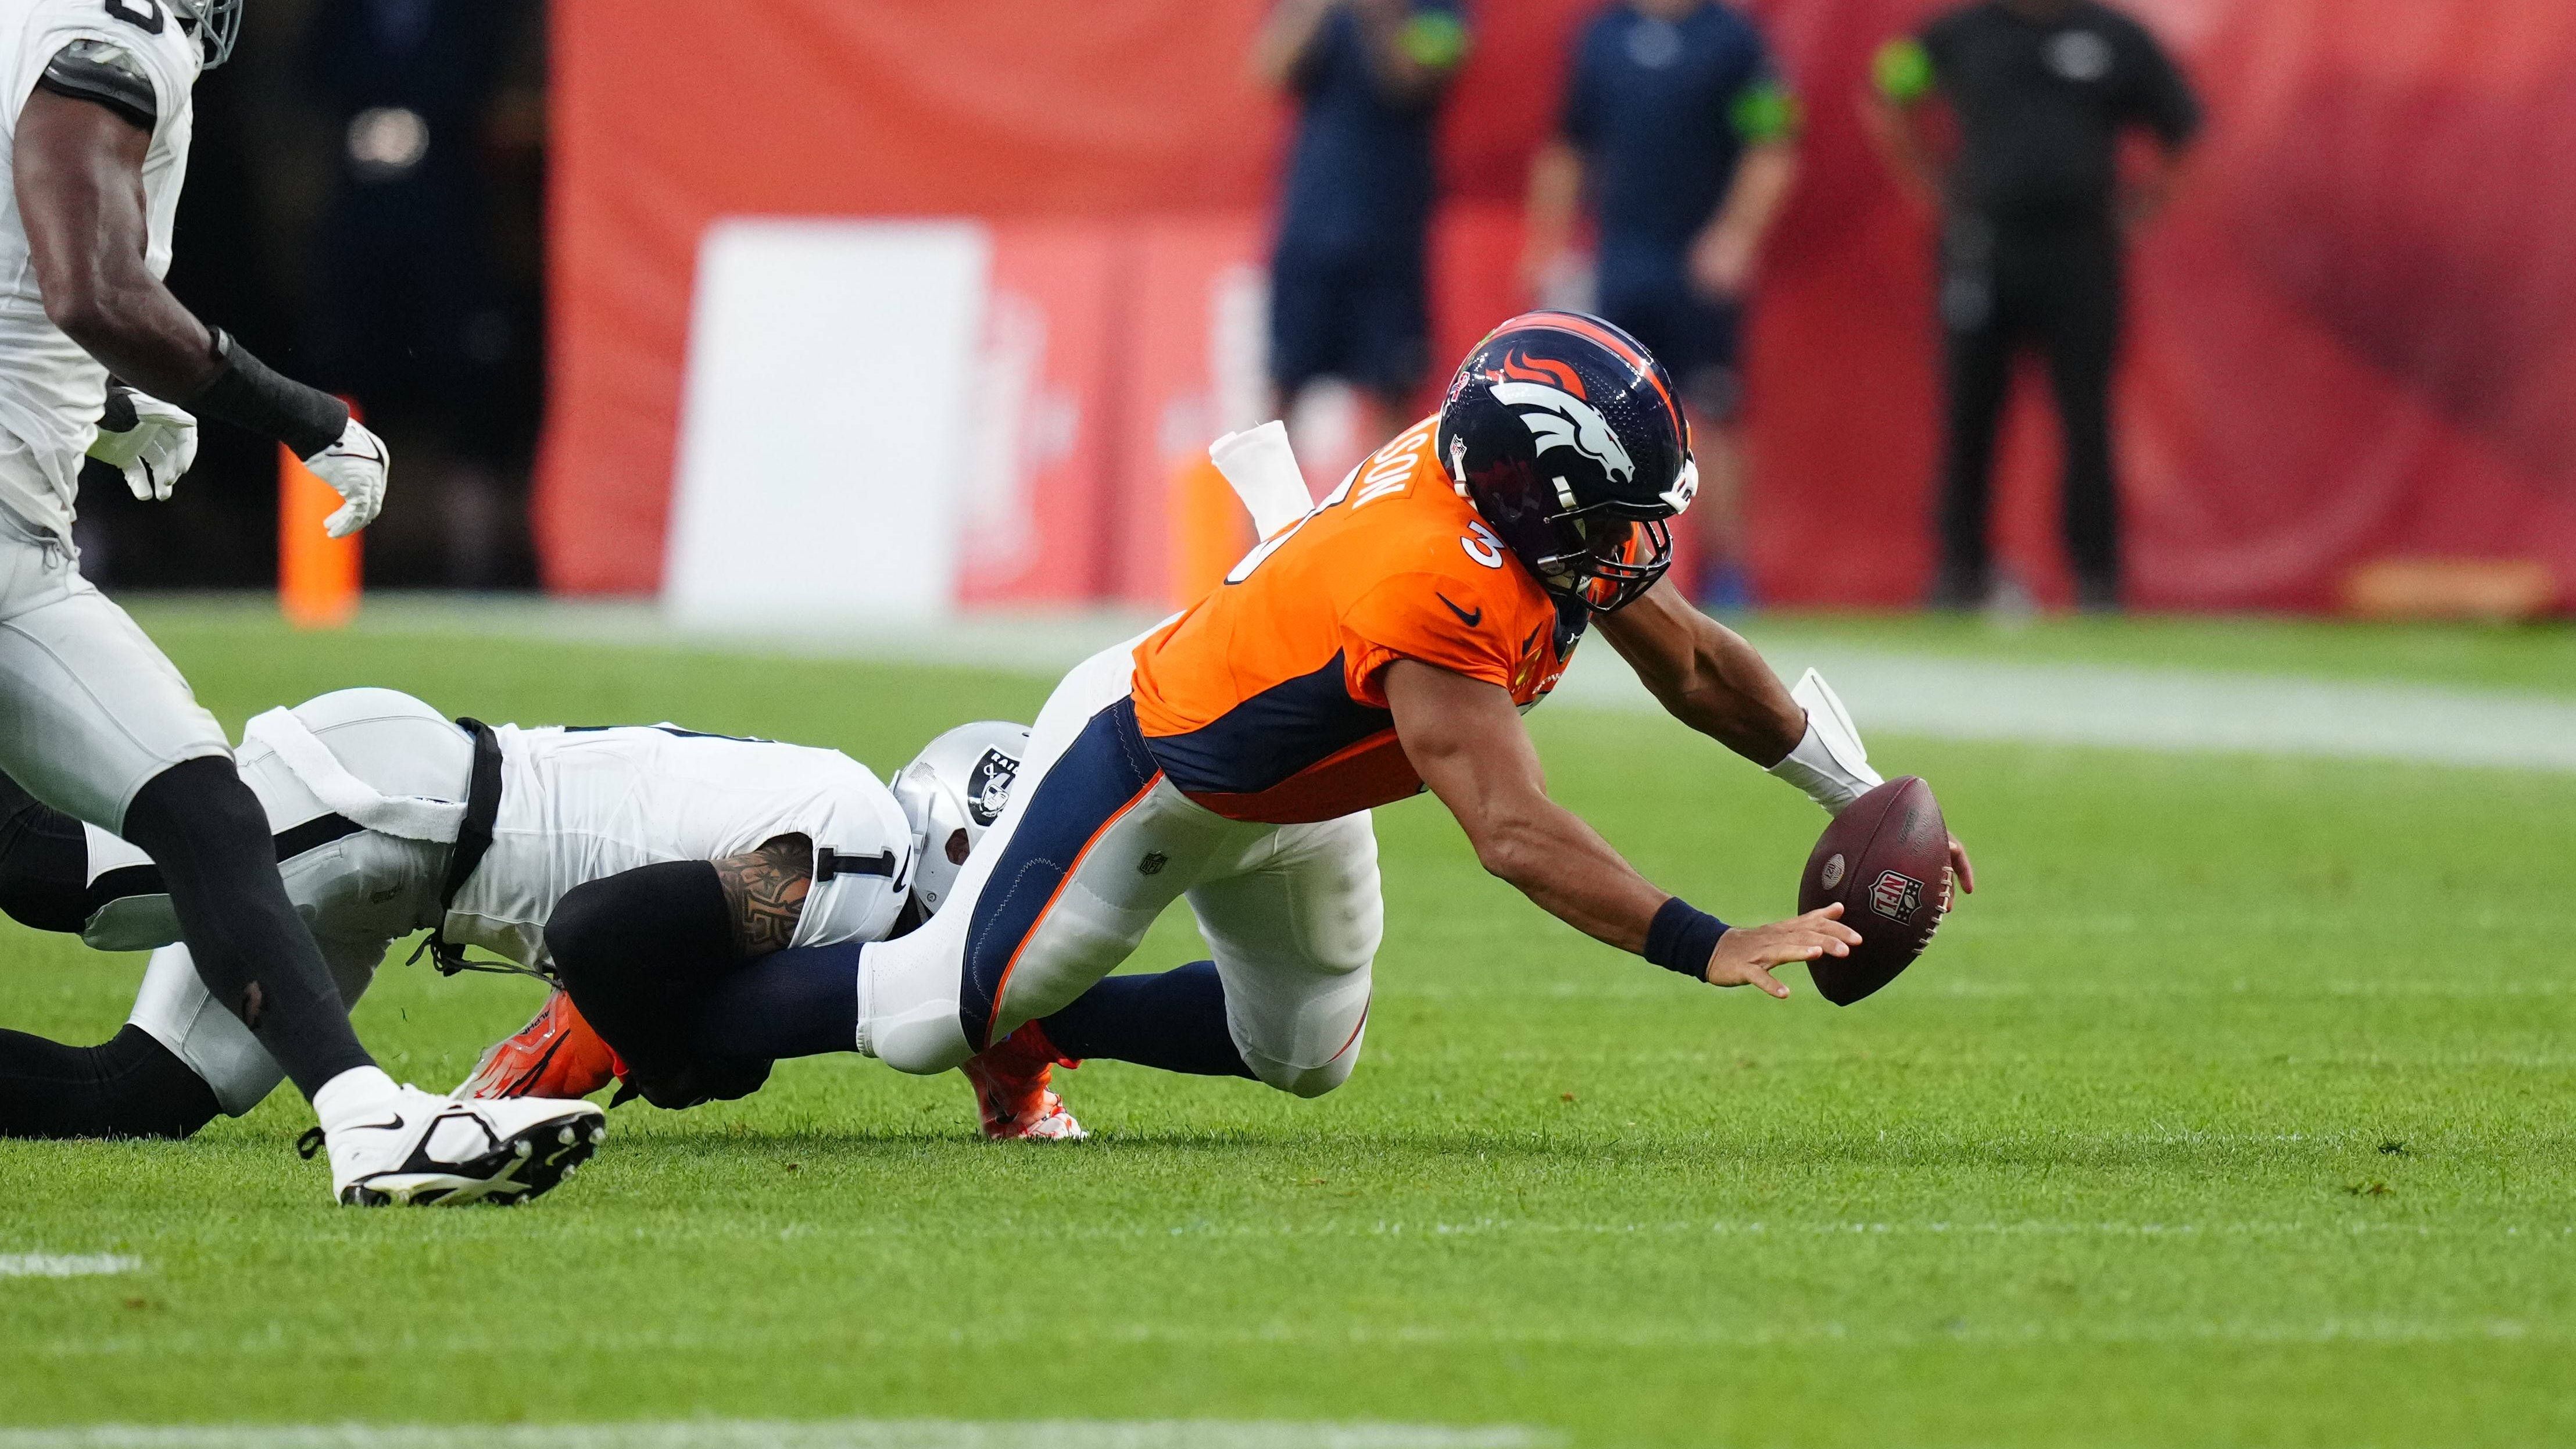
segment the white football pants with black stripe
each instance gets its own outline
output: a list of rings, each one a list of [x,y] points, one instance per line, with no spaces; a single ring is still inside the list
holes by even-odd
[[[333,814],[270,748],[253,739],[240,750],[237,767],[269,816],[288,897],[312,931],[345,1005],[355,1007],[393,941],[438,924],[449,846],[361,829]],[[282,1070],[237,1018],[214,1000],[201,981],[148,856],[93,826],[86,829],[92,908],[82,939],[102,951],[154,950],[131,1019],[206,1081],[227,1115],[245,1115],[284,1079]],[[465,732],[425,703],[388,689],[357,689],[325,695],[293,711],[351,774],[385,795],[463,801],[470,780],[473,748]]]

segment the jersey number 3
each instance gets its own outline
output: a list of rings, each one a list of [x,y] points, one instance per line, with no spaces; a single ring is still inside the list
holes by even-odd
[[[166,15],[160,0],[105,0],[106,14],[137,27],[154,36],[162,35],[166,22]]]

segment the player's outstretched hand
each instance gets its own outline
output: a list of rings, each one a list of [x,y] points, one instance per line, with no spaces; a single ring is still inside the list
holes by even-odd
[[[338,441],[305,461],[305,466],[345,499],[344,505],[325,520],[326,533],[333,538],[345,537],[368,526],[380,514],[385,498],[389,468],[389,452],[382,440],[353,418]]]
[[[1953,834],[1948,841],[1948,848],[1950,868],[1962,893],[1973,893],[1976,887],[1973,867],[1966,848]]]
[[[1713,952],[1704,979],[1720,988],[1754,984],[1775,998],[1787,999],[1791,991],[1771,974],[1771,967],[1828,956],[1847,956],[1861,938],[1858,932],[1840,922],[1843,906],[1837,902],[1788,920],[1756,927],[1735,927],[1726,931]]]
[[[198,425],[193,413],[121,384],[112,384],[89,456],[116,468],[124,477],[131,492],[141,501],[168,501],[179,478],[191,467],[198,451]]]

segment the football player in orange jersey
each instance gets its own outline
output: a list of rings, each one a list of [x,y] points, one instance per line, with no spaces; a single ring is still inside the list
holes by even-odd
[[[1481,342],[1456,375],[1441,411],[1381,448],[1303,519],[1262,542],[1211,595],[1165,624],[1074,669],[1043,709],[1007,809],[968,861],[945,908],[915,933],[880,943],[779,952],[746,972],[742,998],[808,1026],[820,1015],[848,1020],[851,1046],[915,1074],[964,1066],[977,1085],[988,1136],[1021,1137],[1050,1111],[1049,1066],[1097,1056],[1204,1074],[1245,1076],[1308,1097],[1346,1080],[1360,1051],[1383,915],[1370,811],[1429,788],[1458,819],[1487,869],[1586,934],[1705,983],[1789,995],[1770,968],[1847,952],[1860,937],[1829,908],[1775,924],[1733,927],[1649,883],[1578,817],[1550,800],[1521,714],[1553,689],[1583,633],[1596,626],[1672,715],[1837,809],[1879,782],[1838,702],[1812,676],[1794,696],[1747,643],[1690,606],[1666,580],[1670,520],[1689,505],[1696,483],[1683,416],[1662,368],[1627,334],[1585,315],[1543,311],[1514,319]],[[1214,958],[1157,975],[1112,976],[1164,909],[1186,895]],[[549,929],[558,960],[613,947],[578,930]],[[1967,854],[1951,842],[1961,887],[1973,888]]]

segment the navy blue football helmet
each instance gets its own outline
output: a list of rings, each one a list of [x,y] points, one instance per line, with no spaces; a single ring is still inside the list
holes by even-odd
[[[1508,320],[1477,345],[1455,375],[1441,410],[1436,445],[1450,476],[1502,541],[1544,586],[1560,597],[1605,614],[1627,605],[1662,578],[1673,557],[1669,520],[1687,509],[1698,487],[1686,422],[1667,372],[1633,336],[1598,318],[1563,311],[1535,311]]]

